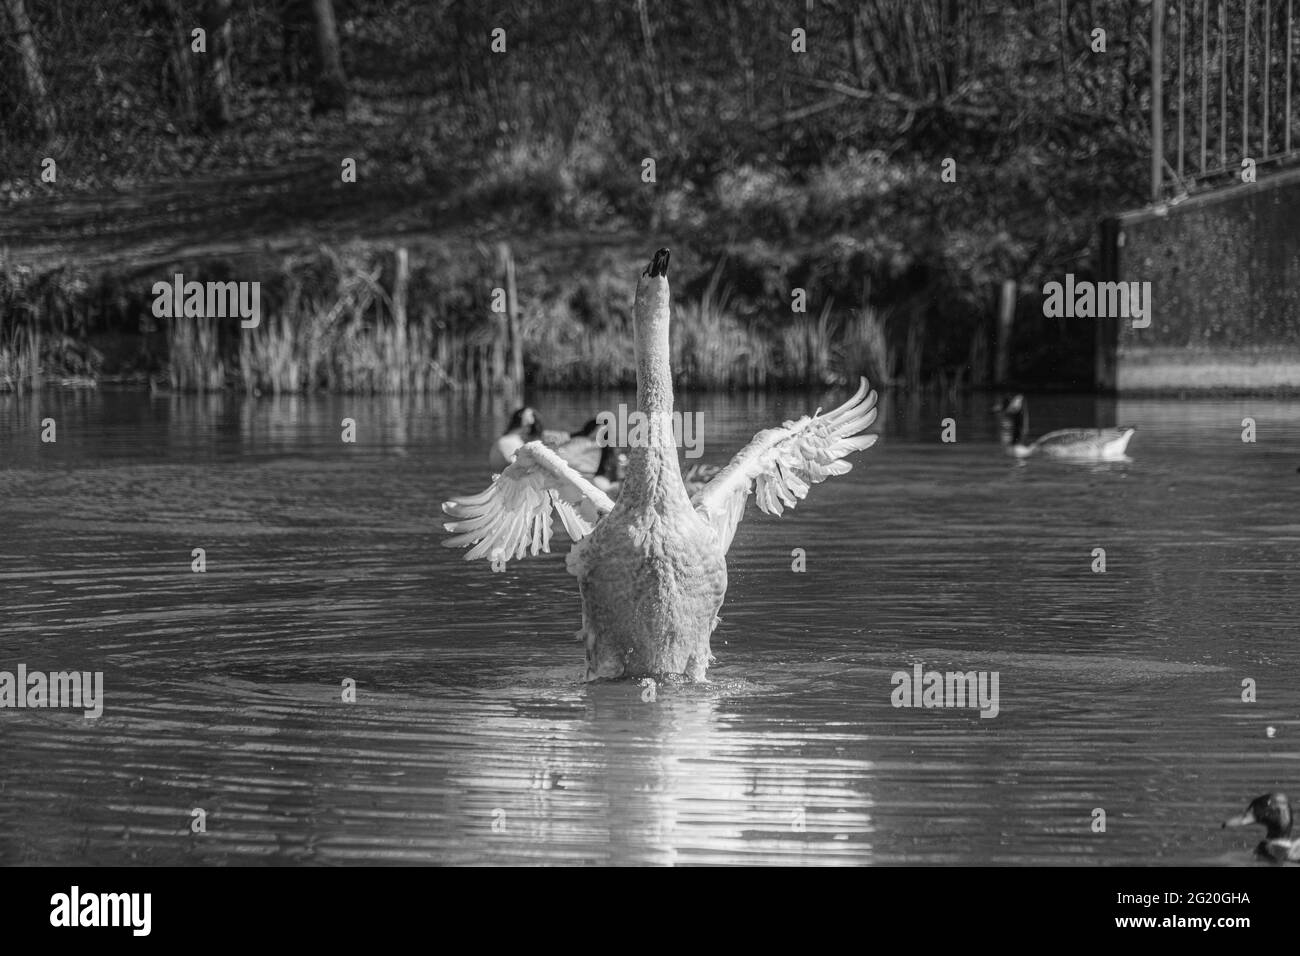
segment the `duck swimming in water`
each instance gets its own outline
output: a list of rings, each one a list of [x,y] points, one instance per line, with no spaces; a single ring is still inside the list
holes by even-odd
[[[840,407],[760,431],[711,481],[689,498],[680,470],[672,420],[674,402],[669,357],[670,293],[668,279],[669,250],[660,249],[638,280],[634,309],[634,338],[638,376],[637,407],[646,417],[645,439],[630,450],[627,472],[616,502],[538,441],[521,446],[513,463],[481,494],[446,502],[448,547],[471,547],[466,559],[490,559],[497,568],[510,559],[549,550],[554,511],[574,542],[565,565],[578,580],[584,615],[579,637],[586,646],[586,679],[678,675],[702,681],[711,660],[710,640],[727,587],[726,555],[751,493],[763,512],[779,515],[805,497],[813,484],[850,471],[847,455],[870,448],[877,436],[861,434],[876,419],[876,397],[863,378],[857,392]]]
[[[1265,839],[1256,846],[1255,852],[1258,857],[1275,862],[1300,862],[1300,841],[1291,837],[1293,822],[1287,798],[1283,793],[1274,792],[1255,798],[1242,815],[1224,820],[1223,827],[1237,827],[1258,824],[1266,827]]]
[[[998,410],[1001,420],[1000,438],[1004,451],[1017,458],[1026,458],[1039,454],[1053,458],[1100,461],[1113,461],[1124,460],[1127,446],[1135,431],[1134,427],[1123,427],[1100,429],[1072,429],[1053,431],[1027,445],[1028,425],[1027,404],[1023,395],[1017,394],[1002,405]]]

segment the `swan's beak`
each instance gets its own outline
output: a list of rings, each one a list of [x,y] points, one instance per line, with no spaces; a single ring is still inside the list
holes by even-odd
[[[671,250],[662,247],[655,254],[638,281],[633,310],[639,347],[663,348],[666,357],[668,345],[668,326],[670,314],[670,294],[667,274]],[[662,337],[663,342],[650,346],[650,340],[642,344],[641,336],[649,332],[655,341]]]
[[[668,248],[661,248],[655,254],[643,274],[648,277],[667,276],[669,261],[671,253]]]

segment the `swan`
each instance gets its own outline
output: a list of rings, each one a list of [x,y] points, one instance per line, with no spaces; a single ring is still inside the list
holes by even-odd
[[[1049,457],[1083,460],[1112,461],[1124,460],[1127,446],[1135,431],[1134,427],[1123,427],[1099,429],[1070,429],[1051,432],[1026,445],[1028,426],[1027,403],[1023,395],[1017,394],[998,409],[1001,419],[1001,444],[1008,454],[1021,459],[1037,454]]]
[[[566,569],[578,579],[583,623],[578,635],[586,650],[586,680],[677,675],[703,682],[711,659],[710,640],[727,587],[726,556],[751,492],[763,512],[779,515],[805,497],[811,485],[851,470],[845,456],[872,447],[877,436],[860,434],[876,419],[876,395],[863,378],[854,397],[824,416],[821,412],[760,431],[711,481],[689,498],[681,475],[672,425],[673,397],[669,357],[670,292],[668,280],[669,250],[660,248],[639,278],[634,303],[634,337],[637,372],[637,407],[647,418],[646,440],[631,448],[626,475],[616,501],[566,464],[556,453],[537,440],[521,446],[512,462],[482,493],[445,502],[447,547],[470,547],[465,560],[490,559],[499,571],[509,559],[548,552],[555,512],[574,543],[566,559]]]

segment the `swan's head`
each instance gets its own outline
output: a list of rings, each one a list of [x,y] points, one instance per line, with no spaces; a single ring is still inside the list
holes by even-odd
[[[634,317],[638,326],[648,327],[667,323],[668,319],[670,294],[667,276],[671,251],[665,247],[656,251],[638,281],[634,309]]]
[[[646,277],[666,277],[668,272],[668,267],[671,253],[668,248],[661,248],[654,255],[643,274]]]
[[[515,411],[511,417],[505,434],[518,431],[532,440],[541,439],[543,432],[543,426],[537,413],[530,407],[523,407]]]

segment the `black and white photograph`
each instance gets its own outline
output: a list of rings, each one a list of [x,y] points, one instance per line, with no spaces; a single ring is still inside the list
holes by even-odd
[[[976,867],[1112,873],[1094,902],[1053,902],[1119,937],[1169,928],[1242,942],[1278,920],[1253,892],[1300,863],[1291,805],[1300,784],[1300,0],[0,0],[0,864],[53,879],[21,923],[143,938],[172,909],[112,875],[183,888],[192,873],[255,869],[291,889],[296,873],[430,867],[832,867],[932,873]],[[906,899],[897,912],[924,918],[925,899]]]

